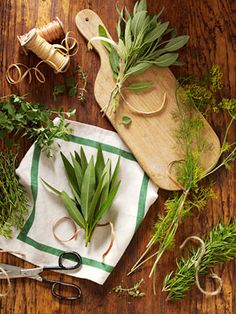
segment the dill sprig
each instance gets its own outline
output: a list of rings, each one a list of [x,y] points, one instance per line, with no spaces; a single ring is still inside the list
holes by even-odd
[[[180,123],[175,131],[177,146],[184,149],[183,156],[183,160],[177,161],[175,163],[176,180],[173,180],[183,192],[175,192],[165,203],[165,216],[159,215],[155,225],[153,235],[147,246],[145,251],[128,274],[132,273],[149,260],[155,258],[150,272],[149,277],[153,276],[153,286],[155,294],[155,274],[158,263],[164,252],[173,248],[175,235],[179,226],[190,213],[193,208],[201,209],[205,207],[209,198],[213,196],[211,186],[201,186],[199,182],[224,166],[229,169],[229,163],[235,160],[236,156],[236,142],[230,143],[227,142],[228,133],[235,120],[235,110],[234,101],[227,100],[224,106],[221,102],[212,107],[214,110],[217,105],[218,111],[223,109],[229,113],[232,118],[227,127],[218,159],[218,164],[215,168],[204,170],[201,166],[201,157],[203,152],[209,151],[211,147],[202,134],[203,128],[203,122],[200,115],[196,114],[196,100],[192,94],[180,88],[177,92],[176,98],[178,107],[178,111],[173,114],[173,119]],[[219,71],[219,68],[216,66],[211,69],[208,79],[204,79],[206,86],[211,86],[212,91],[221,88],[222,84],[221,80],[222,76]],[[203,94],[203,102],[205,101]]]
[[[27,214],[29,209],[28,206],[28,201],[26,197],[25,193],[22,187],[19,182],[15,172],[15,167],[16,157],[13,153],[9,152],[6,153],[0,152],[0,193],[1,197],[0,202],[0,236],[4,236],[6,238],[11,238],[13,235],[13,227],[19,229],[23,227],[25,220]]]
[[[236,257],[236,219],[232,223],[224,224],[218,224],[210,233],[209,237],[205,239],[205,253],[202,258],[199,264],[199,275],[203,275],[207,273],[209,267],[212,267],[217,264],[226,262]],[[189,250],[189,255],[186,259],[182,255],[177,263],[177,268],[174,274],[172,272],[167,275],[164,280],[163,287],[163,291],[168,291],[168,300],[179,300],[183,298],[186,292],[190,290],[191,286],[195,284],[195,277],[196,269],[195,264],[199,257],[201,249],[194,249],[192,246]]]
[[[156,257],[150,272],[149,277],[155,274],[156,268],[159,261],[165,251],[172,248],[174,243],[174,238],[178,228],[182,221],[189,213],[193,207],[202,208],[200,207],[205,206],[208,199],[212,194],[211,187],[202,189],[198,186],[198,182],[204,176],[204,170],[201,166],[201,154],[209,148],[209,145],[202,135],[204,125],[201,116],[196,114],[195,107],[189,101],[182,89],[178,89],[176,95],[178,110],[173,115],[174,119],[179,122],[179,127],[175,130],[175,134],[178,146],[184,148],[184,159],[176,163],[176,167],[177,183],[181,186],[182,192],[175,192],[173,196],[166,201],[165,206],[166,215],[164,217],[159,215],[158,219],[154,227],[154,233],[150,241],[147,246],[146,250],[140,258],[132,268],[129,274],[133,272],[150,259]],[[148,257],[147,256],[156,244],[159,244],[158,249]],[[153,278],[153,287],[155,293],[155,275]]]
[[[91,39],[88,45],[91,50],[92,47],[90,43],[95,40],[101,40],[109,54],[110,65],[116,82],[114,88],[111,93],[110,101],[102,111],[110,115],[115,112],[119,104],[120,97],[122,97],[122,88],[127,88],[134,91],[148,89],[152,84],[152,82],[143,82],[133,83],[127,86],[123,86],[130,76],[139,75],[152,66],[163,67],[168,67],[171,65],[182,65],[183,62],[178,61],[179,54],[176,51],[183,47],[188,42],[189,36],[183,35],[178,37],[175,29],[169,27],[169,22],[162,22],[160,18],[163,11],[162,9],[157,15],[149,15],[147,11],[147,5],[146,0],[136,1],[133,12],[129,12],[126,7],[120,9],[116,7],[119,17],[117,28],[118,43],[116,43],[108,37],[106,31],[102,25],[99,25],[99,37],[95,37]]]

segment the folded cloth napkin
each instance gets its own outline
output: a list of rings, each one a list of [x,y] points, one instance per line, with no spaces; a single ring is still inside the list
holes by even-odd
[[[82,266],[76,271],[71,272],[65,271],[65,273],[76,277],[89,279],[99,284],[103,284],[121,257],[151,205],[157,199],[157,188],[147,176],[139,165],[130,151],[116,133],[93,126],[71,121],[71,126],[75,130],[68,141],[57,139],[61,152],[70,160],[70,152],[79,151],[81,144],[88,159],[97,153],[98,144],[101,144],[105,159],[110,158],[114,167],[119,156],[121,155],[119,177],[121,184],[112,206],[102,218],[102,222],[110,221],[114,224],[115,238],[112,248],[103,261],[102,256],[109,246],[110,242],[110,226],[96,228],[88,247],[85,247],[84,231],[80,231],[77,238],[63,244],[55,238],[52,231],[52,226],[56,220],[68,215],[59,197],[45,187],[41,179],[43,179],[59,190],[64,190],[71,194],[61,157],[58,151],[53,159],[49,159],[43,151],[35,144],[28,150],[17,171],[21,183],[29,195],[31,212],[23,228],[20,232],[15,229],[14,238],[9,240],[0,237],[0,247],[26,254],[24,259],[38,266],[49,265],[57,265],[59,255],[64,251],[74,250],[82,256]],[[57,231],[64,239],[72,234],[73,229],[70,223],[65,222],[59,225]]]

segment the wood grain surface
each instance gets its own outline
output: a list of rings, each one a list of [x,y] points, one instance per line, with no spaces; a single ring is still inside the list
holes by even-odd
[[[111,34],[115,39],[115,25],[117,18],[115,7],[116,0],[81,0],[65,1],[33,0],[29,1],[13,0],[0,0],[0,77],[1,95],[16,93],[23,94],[30,92],[30,97],[51,107],[63,105],[65,109],[73,107],[77,108],[76,120],[99,126],[108,129],[112,129],[108,120],[102,117],[93,95],[93,86],[99,67],[99,59],[96,53],[87,51],[85,40],[78,34],[74,21],[76,14],[81,10],[86,8],[94,10],[101,18],[107,26]],[[223,291],[218,297],[206,298],[194,287],[182,302],[166,302],[166,295],[161,292],[162,281],[166,273],[175,268],[175,260],[178,256],[178,246],[188,236],[193,234],[200,235],[207,232],[221,219],[228,219],[236,214],[236,168],[234,163],[230,173],[223,170],[213,177],[215,197],[201,213],[195,213],[183,223],[177,234],[175,246],[175,250],[164,255],[160,262],[157,273],[158,288],[156,297],[152,294],[152,283],[148,278],[150,264],[146,264],[144,268],[132,276],[126,277],[127,272],[143,251],[152,233],[152,227],[156,219],[157,213],[163,210],[163,203],[168,196],[168,192],[160,191],[160,196],[157,202],[152,207],[122,258],[104,285],[100,286],[85,280],[77,280],[70,277],[47,272],[48,278],[61,279],[80,284],[84,295],[77,303],[59,302],[52,297],[49,288],[32,280],[17,280],[12,283],[12,290],[8,297],[0,300],[1,304],[0,314],[23,313],[31,314],[64,313],[88,313],[101,314],[130,313],[171,314],[175,313],[214,314],[236,314],[236,260],[215,268],[215,272],[223,278]],[[190,40],[187,48],[181,52],[181,57],[188,63],[184,67],[172,69],[176,77],[186,75],[201,75],[207,72],[213,63],[219,64],[223,70],[225,85],[221,96],[230,97],[236,97],[236,66],[235,62],[236,52],[236,0],[231,0],[148,0],[149,11],[156,12],[165,6],[163,16],[177,27],[179,34],[190,34]],[[70,74],[78,62],[88,73],[89,84],[86,104],[82,104],[71,98],[61,97],[55,105],[52,99],[52,91],[54,86],[63,82],[63,75],[54,75],[52,70],[46,65],[42,67],[46,74],[47,82],[42,85],[34,80],[30,86],[25,82],[17,86],[9,86],[5,79],[5,73],[8,65],[14,62],[22,62],[32,66],[36,64],[38,60],[33,54],[26,56],[20,51],[16,36],[25,33],[34,27],[43,25],[54,19],[57,15],[64,23],[66,30],[74,31],[79,42],[80,53],[72,60]],[[140,299],[134,299],[128,296],[119,297],[111,292],[112,288],[122,282],[126,286],[131,286],[141,278],[145,279],[144,289],[147,297]],[[218,136],[222,139],[227,118],[219,113],[211,116],[210,122]],[[17,258],[4,254],[0,258],[1,262],[24,266],[30,266]],[[23,139],[17,139],[21,146],[20,160],[32,143]],[[131,10],[135,1],[127,0],[119,3],[125,3]],[[214,284],[204,279],[205,287],[214,289]],[[236,128],[230,132],[230,140],[234,139],[236,135]],[[0,289],[6,288],[5,283],[0,283]],[[5,145],[0,145],[3,150]]]

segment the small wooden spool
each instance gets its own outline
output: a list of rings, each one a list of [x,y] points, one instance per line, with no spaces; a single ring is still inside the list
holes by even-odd
[[[48,42],[50,43],[56,40],[61,39],[65,36],[64,26],[61,20],[57,17],[54,20],[43,26],[38,28],[35,28],[38,34]],[[23,35],[17,36],[19,42],[25,54],[28,55],[28,50],[25,48],[27,47],[22,46],[22,38],[24,38],[28,36],[28,35],[31,31]]]
[[[36,29],[32,29],[31,31],[24,35],[18,37],[20,43],[22,47],[33,52],[43,61],[49,65],[54,69],[56,73],[66,71],[67,68],[69,64],[70,58],[70,57],[64,55],[56,49],[53,45],[49,43],[43,38],[39,35]]]

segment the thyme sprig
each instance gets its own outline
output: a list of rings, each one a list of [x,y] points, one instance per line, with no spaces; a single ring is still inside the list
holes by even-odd
[[[101,40],[109,54],[110,65],[116,82],[111,94],[110,100],[106,107],[102,110],[109,115],[116,112],[119,103],[120,97],[122,97],[122,88],[129,77],[135,75],[139,75],[152,66],[163,67],[168,67],[171,65],[180,65],[183,63],[177,60],[179,55],[176,51],[181,48],[187,43],[189,36],[177,36],[175,29],[169,27],[169,22],[161,22],[160,17],[163,10],[156,15],[149,15],[147,11],[147,5],[146,0],[136,1],[133,12],[129,12],[126,7],[120,9],[116,6],[119,17],[117,28],[118,43],[116,43],[108,37],[106,31],[102,25],[99,26],[99,37],[95,37],[91,39],[88,45],[91,49],[91,42],[95,40]],[[139,82],[126,86],[130,90],[137,91],[149,88],[153,82]]]
[[[205,275],[210,267],[212,267],[219,263],[223,263],[228,261],[236,257],[236,219],[232,222],[227,224],[219,224],[211,231],[209,235],[205,240],[205,253],[202,258],[199,264],[199,275]],[[196,271],[195,264],[199,257],[200,253],[200,249],[195,250],[192,246],[189,250],[189,255],[186,259],[182,255],[177,263],[177,268],[175,273],[171,272],[165,277],[163,285],[163,291],[168,292],[168,300],[179,300],[183,298],[187,291],[189,291],[191,287],[195,282],[195,275]]]
[[[134,284],[134,286],[130,288],[124,288],[120,285],[116,286],[111,290],[119,295],[124,294],[122,293],[127,293],[128,295],[133,297],[136,298],[144,297],[145,296],[145,292],[141,291],[140,288],[141,285],[144,281],[144,279],[141,279],[141,280]]]
[[[0,138],[4,138],[6,133],[11,134],[15,134],[36,140],[37,144],[46,152],[48,157],[52,157],[55,149],[52,144],[54,143],[54,138],[60,138],[67,139],[73,130],[70,127],[68,122],[65,122],[65,118],[74,115],[75,109],[65,112],[61,110],[53,110],[44,107],[38,103],[34,102],[28,102],[23,96],[11,95],[0,98]],[[54,124],[50,117],[55,114],[59,116],[60,120],[59,124]]]
[[[0,151],[0,196],[1,194],[0,203],[0,236],[4,236],[6,238],[12,238],[13,234],[13,229],[14,227],[18,229],[22,228],[29,209],[28,205],[28,201],[24,191],[17,178],[15,171],[16,155],[10,152],[4,153]]]

